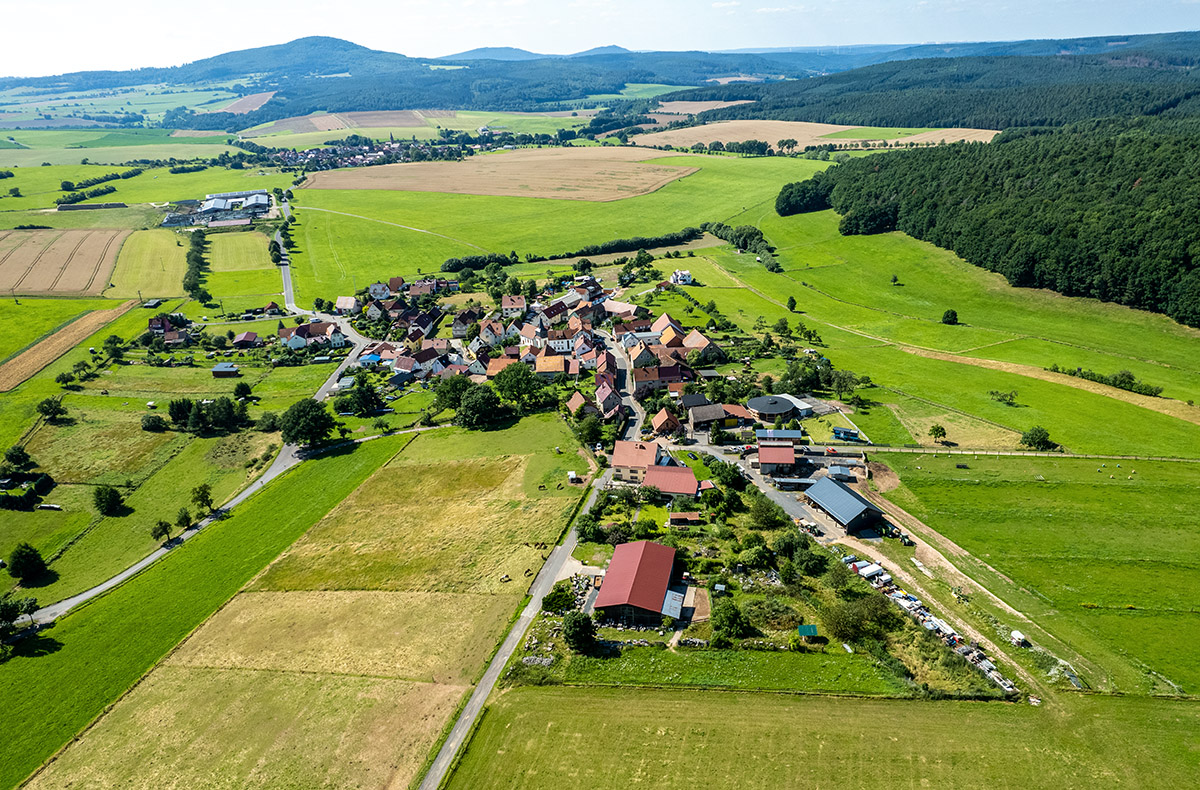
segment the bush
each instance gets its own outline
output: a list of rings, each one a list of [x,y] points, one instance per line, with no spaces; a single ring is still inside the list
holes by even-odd
[[[542,600],[542,610],[558,614],[574,607],[575,601],[575,596],[570,580],[561,580],[554,585]]]
[[[565,614],[563,626],[563,636],[571,650],[578,653],[588,653],[595,647],[595,625],[590,617],[579,611],[572,611]]]
[[[146,414],[142,416],[141,425],[142,429],[146,431],[157,432],[166,431],[169,427],[167,422],[164,418],[157,414]]]

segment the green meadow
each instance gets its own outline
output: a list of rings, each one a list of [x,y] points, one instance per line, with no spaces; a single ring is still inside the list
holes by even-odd
[[[209,193],[290,186],[291,177],[273,170],[244,169],[236,170],[214,167],[200,172],[176,174],[169,173],[168,168],[149,168],[136,177],[111,181],[103,185],[115,187],[116,192],[83,202],[163,203],[183,199],[201,199]],[[72,152],[71,161],[75,164],[59,163],[44,167],[33,165],[13,168],[14,178],[4,179],[5,193],[10,188],[19,188],[22,197],[0,197],[0,219],[9,211],[54,208],[54,199],[64,194],[60,187],[62,181],[76,181],[131,169],[121,165],[79,164],[81,156],[90,156],[90,150]],[[110,161],[122,162],[135,158],[164,158],[172,156],[187,158],[169,150],[157,151],[154,145],[138,148],[121,148],[122,157]],[[220,152],[211,146],[206,146],[199,155],[206,157],[215,156]],[[39,217],[32,220],[24,220],[13,224],[54,224]],[[107,221],[111,211],[95,212]],[[72,214],[88,214],[92,212],[68,212]]]
[[[399,450],[411,437],[397,437],[373,441],[304,463],[236,509],[230,518],[217,522],[130,581],[66,617],[51,630],[20,643],[0,674],[0,703],[7,713],[0,722],[0,736],[7,746],[0,755],[0,786],[13,787],[66,743],[264,567]]]
[[[1192,702],[1122,698],[1067,698],[1040,707],[999,703],[881,700],[704,691],[525,687],[493,697],[447,785],[452,790],[483,787],[540,790],[575,784],[610,787],[753,789],[864,786],[987,788],[1006,787],[1171,787],[1190,784],[1200,766],[1194,735],[1200,724],[1200,707]]]
[[[899,474],[901,485],[885,495],[990,567],[963,558],[963,568],[1086,659],[1091,666],[1079,668],[1095,688],[1111,691],[1200,694],[1200,661],[1190,647],[1200,639],[1195,580],[1200,572],[1200,493],[1197,463],[1103,462],[1083,459],[1013,458],[882,454],[877,456]]]
[[[107,295],[116,298],[136,298],[140,294],[147,299],[153,296],[179,296],[182,292],[182,280],[187,268],[185,258],[186,252],[185,239],[171,230],[156,229],[135,232],[124,242],[111,278],[112,288],[105,290]]]
[[[651,236],[728,218],[777,191],[784,183],[806,177],[826,164],[805,160],[780,158],[742,159],[703,156],[671,158],[670,166],[701,168],[697,173],[671,183],[650,194],[613,202],[602,202],[370,190],[297,190],[295,200],[303,233],[293,264],[299,301],[306,302],[317,296],[329,297],[388,275],[436,271],[447,257],[476,254],[482,249],[489,251],[547,254],[566,252],[591,243],[638,235]],[[307,211],[306,206],[354,215],[363,219]],[[436,236],[398,228],[396,223],[442,235]]]
[[[18,299],[8,297],[0,301],[0,325],[5,327],[6,331],[0,334],[0,363],[42,338],[90,311],[115,307],[120,303],[105,299],[37,298],[22,297]]]

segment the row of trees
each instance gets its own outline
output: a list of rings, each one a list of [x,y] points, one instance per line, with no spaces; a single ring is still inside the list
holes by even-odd
[[[189,248],[185,257],[187,268],[182,283],[185,292],[192,298],[204,304],[211,300],[211,294],[202,287],[201,276],[207,265],[205,254],[207,247],[206,234],[204,230],[194,230],[189,235]]]

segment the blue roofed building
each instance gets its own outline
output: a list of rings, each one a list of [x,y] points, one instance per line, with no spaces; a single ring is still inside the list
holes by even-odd
[[[874,525],[882,518],[882,511],[846,485],[829,477],[824,477],[808,488],[805,494],[810,503],[827,514],[850,534]]]

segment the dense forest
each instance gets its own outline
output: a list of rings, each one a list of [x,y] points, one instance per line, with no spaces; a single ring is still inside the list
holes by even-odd
[[[733,84],[671,94],[662,99],[717,100],[752,100],[756,103],[705,112],[699,117],[703,122],[747,117],[857,125],[1004,129],[1015,126],[1060,125],[1095,117],[1155,115],[1174,117],[1200,116],[1200,39],[1189,55],[1172,51],[1077,56],[963,57],[890,62],[818,78],[765,84]]]
[[[1200,327],[1200,180],[1200,121],[1143,118],[1088,121],[1058,129],[1007,130],[990,144],[970,143],[884,153],[839,164],[807,181],[785,186],[777,200],[778,213],[785,215],[831,207],[843,216],[841,230],[845,234],[898,230],[953,251],[970,262],[1001,274],[1014,286],[1049,288],[1065,295],[1092,297],[1169,315],[1179,322]]]

